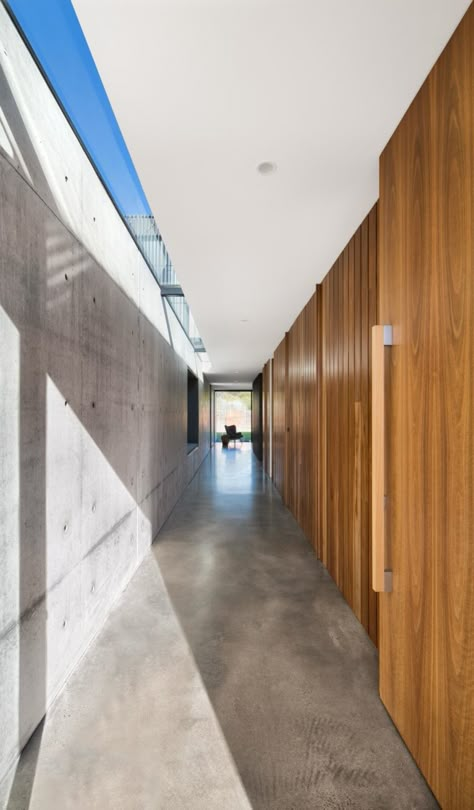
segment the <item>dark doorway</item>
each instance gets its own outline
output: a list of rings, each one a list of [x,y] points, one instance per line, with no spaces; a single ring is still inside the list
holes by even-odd
[[[262,387],[263,377],[261,373],[253,380],[252,397],[252,438],[253,450],[257,458],[262,462],[263,452],[263,425],[262,392]]]
[[[187,437],[188,453],[198,446],[199,442],[199,386],[198,379],[188,368],[187,391]]]

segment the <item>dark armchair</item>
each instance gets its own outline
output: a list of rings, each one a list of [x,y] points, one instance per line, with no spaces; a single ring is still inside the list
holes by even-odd
[[[229,426],[225,425],[225,430],[229,440],[233,440],[235,445],[236,440],[240,440],[241,443],[243,439],[243,435],[241,432],[237,432],[236,425],[231,425]]]

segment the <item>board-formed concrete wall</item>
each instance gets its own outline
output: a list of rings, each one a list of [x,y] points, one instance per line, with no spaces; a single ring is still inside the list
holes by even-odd
[[[200,375],[200,447],[187,456],[187,363],[171,344],[159,288],[4,9],[0,3],[0,704],[0,777],[9,768],[104,621],[180,495],[209,450],[209,389],[198,368],[199,362],[186,347],[188,364]]]

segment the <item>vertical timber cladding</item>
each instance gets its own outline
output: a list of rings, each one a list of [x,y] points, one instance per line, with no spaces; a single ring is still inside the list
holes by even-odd
[[[393,592],[380,594],[380,694],[386,707],[444,810],[471,810],[474,806],[474,263],[474,5],[471,6],[382,154],[380,166],[380,209],[379,322],[393,324],[394,345],[389,349],[386,425],[387,456],[387,536],[393,574]]]
[[[317,472],[318,407],[317,388],[317,298],[316,292],[295,321],[287,336],[287,361],[288,365],[287,390],[287,423],[288,479],[286,489],[286,502],[311,544],[316,550]]]
[[[286,502],[285,484],[286,480],[287,436],[287,417],[286,413],[287,383],[287,335],[274,352],[273,367],[273,452],[272,456],[273,478],[274,483],[282,498]]]
[[[375,643],[377,639],[377,598],[371,587],[370,527],[370,332],[377,319],[377,207],[375,205],[276,350],[273,365],[273,476],[276,487],[359,619]]]
[[[322,282],[321,300],[317,304],[320,314],[319,332],[320,336],[319,446],[318,511],[316,519],[318,534],[316,542],[318,554],[375,644],[377,640],[377,598],[371,587],[370,566],[370,377],[370,331],[377,318],[377,207],[375,205]]]

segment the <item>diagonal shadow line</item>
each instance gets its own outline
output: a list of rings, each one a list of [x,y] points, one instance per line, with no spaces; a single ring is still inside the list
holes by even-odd
[[[28,345],[22,339],[20,351],[20,423],[19,443],[20,471],[19,501],[20,505],[19,528],[19,591],[20,617],[24,617],[19,623],[19,663],[18,726],[20,748],[29,739],[37,723],[33,718],[44,717],[47,701],[47,606],[44,597],[47,582],[46,517],[46,378],[38,357],[41,348]],[[21,757],[16,769],[8,803],[7,810],[23,810],[29,807],[41,744],[42,726],[28,753]],[[41,296],[36,305],[41,308]]]
[[[8,800],[5,810],[28,810],[30,805],[41,748],[45,719],[43,718],[24,748],[21,756],[16,766],[12,784]]]
[[[249,793],[245,785],[237,763],[226,736],[206,683],[196,659],[195,654],[185,630],[181,619],[171,595],[154,550],[157,540],[156,538],[150,552],[150,558],[155,568],[159,581],[160,590],[165,594],[172,616],[180,635],[182,643],[202,690],[206,697],[207,703],[222,745],[227,754],[230,766],[233,772],[234,777],[242,792],[242,796],[248,805],[248,810],[252,810],[253,806]],[[18,810],[18,808],[8,808],[6,810]],[[172,517],[173,509],[166,522]],[[199,473],[192,479],[195,481]],[[184,492],[181,500],[185,496]]]
[[[27,226],[32,216],[42,213],[33,238],[23,240],[24,248],[15,253],[7,242],[2,249],[3,276],[0,280],[0,304],[19,332],[20,344],[19,474],[19,618],[19,641],[18,748],[24,748],[24,754],[16,770],[8,801],[8,810],[27,810],[33,789],[42,733],[35,735],[31,747],[27,743],[47,709],[47,604],[44,596],[47,584],[46,489],[46,380],[49,375],[65,396],[65,405],[70,406],[136,502],[143,500],[143,491],[137,486],[136,459],[120,451],[125,442],[134,442],[138,450],[138,407],[123,430],[122,442],[111,442],[100,426],[107,404],[100,367],[103,348],[97,348],[96,324],[102,319],[109,330],[115,321],[124,324],[114,336],[118,344],[113,359],[116,373],[123,379],[129,378],[146,359],[153,372],[150,391],[155,395],[155,377],[164,365],[180,384],[186,365],[156,328],[87,252],[62,223],[54,209],[52,193],[6,76],[0,67],[0,102],[35,187],[23,177],[20,167],[0,149],[0,160],[12,175],[16,173],[32,194],[25,198],[25,210],[17,211],[15,199],[7,199],[0,221],[0,227],[16,233],[15,225]],[[52,236],[60,237],[60,249],[68,250],[72,261],[81,255],[81,272],[74,278],[62,277],[66,266],[61,266],[61,284],[54,288],[43,283],[42,269],[57,274],[57,268],[52,267],[50,242]],[[160,469],[161,480],[175,472],[183,461],[178,431],[172,430],[164,436],[163,457],[175,459],[173,469]],[[72,339],[61,332],[61,326],[73,319],[77,328]],[[154,503],[143,506],[153,525],[157,522]],[[135,347],[128,365],[126,360],[130,339],[129,326]],[[88,378],[82,380],[83,354],[87,356]],[[78,369],[77,358],[82,381],[79,391],[74,374]],[[58,307],[45,319],[51,300]],[[45,340],[43,333],[45,322],[50,329]],[[89,331],[84,324],[91,313]],[[67,290],[68,294],[64,301],[59,296]],[[53,219],[54,232],[47,231]],[[207,444],[203,436],[203,452]]]
[[[37,721],[31,723],[31,716],[43,717],[46,704],[46,668],[47,664],[46,601],[42,598],[46,587],[46,378],[40,360],[40,342],[25,341],[20,333],[19,489],[19,616],[26,617],[19,624],[19,637],[18,732],[20,749],[24,746],[37,726]],[[4,72],[0,68],[0,101],[3,112],[14,134],[16,145],[22,156],[28,154],[28,169],[35,185],[44,189],[49,186]],[[8,800],[7,810],[23,810],[29,807],[41,742],[43,726],[41,722],[24,763],[21,758],[17,764]],[[44,307],[44,291],[38,284],[38,295],[34,296],[34,311],[31,315],[33,329],[39,321]],[[46,255],[46,236],[40,241],[44,255],[35,258],[37,262],[45,261]],[[48,205],[54,210],[52,199],[48,199]]]

